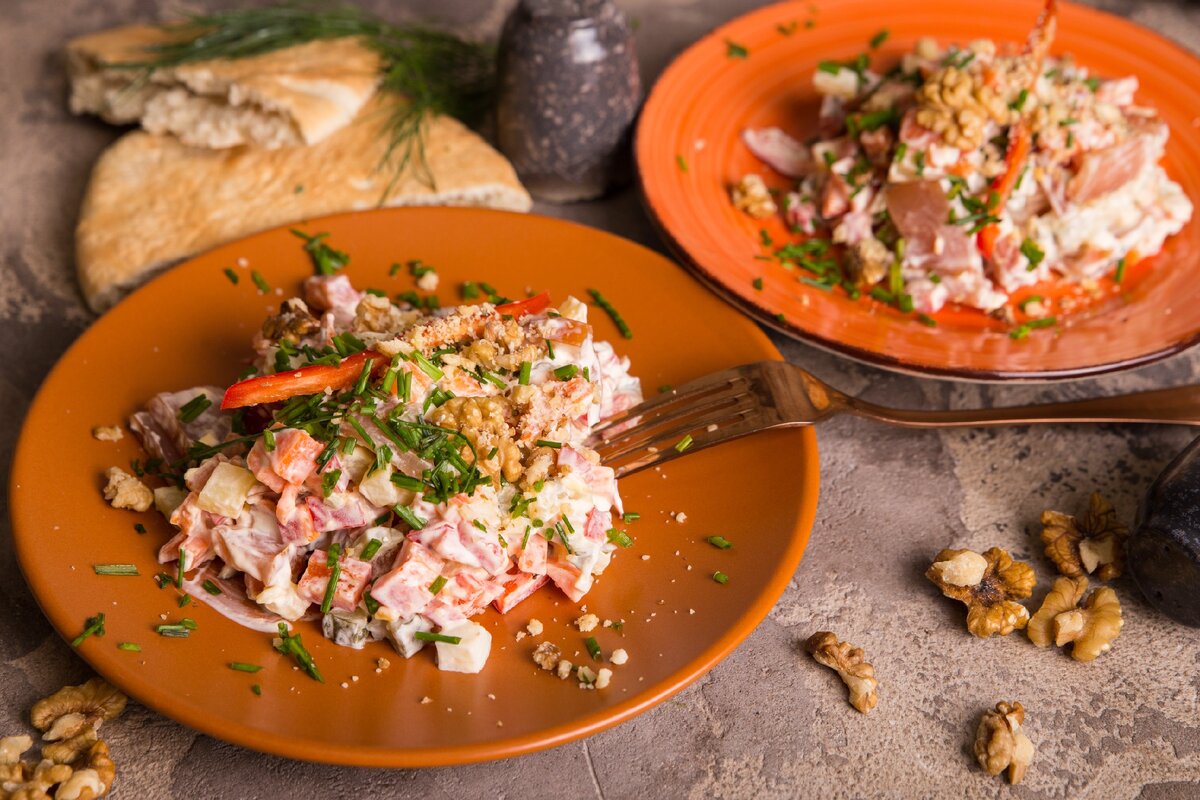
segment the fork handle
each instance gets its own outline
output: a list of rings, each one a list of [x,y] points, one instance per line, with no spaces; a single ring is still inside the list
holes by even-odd
[[[1170,423],[1200,425],[1200,384],[1078,401],[986,409],[931,411],[887,408],[851,398],[846,409],[850,413],[900,426],[916,428],[938,428],[968,426],[989,426],[1010,424],[1081,423]]]

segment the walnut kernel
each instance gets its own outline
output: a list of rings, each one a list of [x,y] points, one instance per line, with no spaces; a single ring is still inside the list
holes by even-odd
[[[1023,562],[1015,562],[1004,549],[993,547],[981,554],[968,550],[942,550],[926,573],[926,577],[941,588],[944,595],[964,603],[968,608],[967,627],[971,633],[981,638],[987,638],[993,634],[1006,635],[1017,629],[1024,628],[1029,619],[1029,612],[1017,600],[1029,597],[1036,583],[1036,577],[1031,567]]]
[[[878,699],[878,682],[874,676],[873,666],[864,660],[865,655],[862,649],[855,647],[847,642],[840,642],[834,633],[827,631],[819,631],[811,636],[805,643],[805,648],[817,662],[836,671],[849,689],[849,703],[859,711],[865,714],[876,706]]]
[[[148,510],[153,504],[154,500],[153,492],[137,478],[118,467],[111,467],[106,471],[107,483],[103,490],[103,496],[114,508],[134,510],[140,512]]]
[[[755,218],[767,218],[777,213],[778,208],[763,180],[758,174],[750,173],[743,176],[739,182],[732,187],[731,194],[733,205],[738,209]]]
[[[1077,608],[1078,604],[1086,592],[1089,581],[1084,577],[1073,578],[1058,577],[1040,607],[1031,617],[1026,630],[1028,637],[1035,646],[1046,647],[1055,641],[1054,630],[1054,621],[1059,615]]]
[[[1113,506],[1099,493],[1095,492],[1090,496],[1088,509],[1081,518],[1050,510],[1043,512],[1041,519],[1043,526],[1041,537],[1045,547],[1045,553],[1055,564],[1061,574],[1070,577],[1077,577],[1094,572],[1100,580],[1107,581],[1122,575],[1124,565],[1123,544],[1128,535],[1128,529],[1119,523]]]
[[[551,642],[542,642],[533,652],[532,656],[534,661],[544,670],[553,670],[558,663],[560,652],[559,648]]]
[[[1111,648],[1113,642],[1119,635],[1123,623],[1121,606],[1115,591],[1106,586],[1092,592],[1082,608],[1074,609],[1058,615],[1054,618],[1055,642],[1059,646],[1074,642],[1071,653],[1074,659],[1080,661],[1090,661]]]
[[[46,739],[74,737],[87,728],[97,729],[103,721],[110,720],[120,715],[126,707],[127,699],[122,693],[100,678],[94,678],[80,685],[64,687],[50,696],[35,703],[31,711],[31,722],[35,728],[46,733]],[[68,725],[56,724],[68,717]],[[55,737],[48,735],[53,730]]]
[[[999,702],[994,709],[985,712],[977,729],[974,751],[980,765],[989,775],[998,775],[1007,768],[1009,783],[1016,784],[1021,782],[1033,757],[1034,751],[1033,743],[1022,731],[1025,715],[1021,702]]]

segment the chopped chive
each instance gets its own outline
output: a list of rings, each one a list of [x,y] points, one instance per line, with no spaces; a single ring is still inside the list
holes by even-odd
[[[601,649],[596,638],[594,637],[586,637],[584,641],[588,651],[593,660],[600,661],[601,659]]]
[[[876,49],[882,45],[889,37],[890,33],[888,29],[884,28],[875,34],[869,41],[869,45],[871,49]]]
[[[1010,109],[1017,111],[1021,111],[1022,110],[1029,95],[1029,90],[1023,87],[1020,91],[1016,99],[1008,104]]]
[[[732,548],[732,543],[723,537],[718,535],[707,537],[706,541],[713,546],[723,550]]]
[[[130,652],[140,652],[142,649],[140,644],[129,642],[122,642],[117,645],[119,650]]]
[[[688,173],[689,169],[687,159],[681,154],[676,154],[676,163],[678,168],[680,172],[684,173]]]
[[[393,511],[407,524],[415,530],[422,529],[428,522],[420,517],[409,507],[397,504],[393,507]]]
[[[196,630],[198,626],[194,619],[186,617],[181,619],[179,624],[186,628],[190,630]]]
[[[461,289],[461,295],[463,299],[476,299],[480,297],[480,292],[478,287],[475,282],[467,281],[462,284]]]
[[[1011,339],[1018,340],[1025,339],[1032,330],[1040,328],[1050,327],[1056,324],[1056,316],[1045,317],[1045,318],[1030,320],[1018,326],[1008,333]]]
[[[321,486],[324,497],[329,497],[340,480],[342,473],[341,469],[333,469],[325,472],[322,476]]]
[[[1123,280],[1127,263],[1126,257],[1122,257],[1118,260],[1113,279],[1115,283],[1121,283]]]
[[[395,262],[390,265],[388,273],[390,277],[394,277],[402,270],[403,266],[400,262]]]
[[[726,49],[726,57],[732,59],[746,59],[749,54],[749,50],[744,46],[729,39],[725,39]]]
[[[277,651],[283,654],[293,656],[298,663],[308,675],[319,682],[324,683],[324,679],[311,656],[302,643],[300,634],[293,635],[289,631],[286,623],[281,622],[278,627],[279,635],[278,639],[273,645]]]
[[[340,556],[340,544],[332,544],[329,549],[326,558],[326,564],[331,570],[326,586],[320,609],[323,614],[328,614],[331,610],[333,601],[335,597],[341,573]]]
[[[607,537],[609,541],[621,548],[627,548],[633,545],[633,539],[625,532],[615,528],[607,530]]]
[[[780,323],[784,323],[786,320],[785,314],[782,312],[780,312],[775,315],[775,319]]]
[[[624,338],[629,339],[633,338],[633,333],[621,315],[609,301],[596,289],[588,289],[589,293],[593,298],[597,305],[606,311]]]
[[[657,391],[661,394],[667,393],[673,391],[673,386],[670,384],[663,384],[658,387]]]
[[[271,286],[257,270],[251,270],[251,278],[257,288],[261,293],[266,294],[271,290]]]
[[[379,539],[371,539],[364,547],[359,556],[359,560],[364,561],[370,561],[382,546],[383,542]]]
[[[210,579],[206,579],[202,584],[202,588],[208,593],[215,596],[222,594],[222,590]]]
[[[757,277],[752,282],[752,287],[759,291],[762,291],[764,284],[763,277]]]
[[[412,356],[418,367],[424,373],[433,380],[439,380],[445,375],[440,369],[419,352],[414,352]]]
[[[190,604],[191,600],[191,596],[187,594],[183,594],[178,598],[177,603],[178,607],[182,608]]]
[[[263,430],[264,449],[268,452],[274,451],[276,446],[276,437],[274,431],[270,429]]]
[[[84,640],[92,636],[99,637],[105,635],[105,614],[102,612],[93,617],[90,617],[85,620],[85,626],[82,632],[70,642],[72,648],[76,648],[80,646]]]
[[[530,381],[532,363],[528,361],[524,361],[520,363],[519,373],[519,377],[518,381],[520,385],[528,385]]]
[[[437,596],[447,583],[447,579],[443,576],[439,575],[428,587],[431,594]]]
[[[622,516],[624,522],[629,523],[639,520],[641,516],[639,512],[625,512]]]
[[[1040,295],[1034,294],[1021,300],[1018,304],[1018,308],[1023,312],[1026,310],[1027,306],[1036,303],[1041,303],[1045,299]]]
[[[928,327],[936,327],[937,323],[935,319],[926,313],[921,313],[917,315],[918,322]]]
[[[187,638],[190,634],[190,629],[183,625],[179,624],[161,624],[154,627],[155,632],[164,637],[171,638]]]
[[[231,268],[224,268],[224,274],[233,285],[238,285],[239,278],[235,271]]]
[[[130,564],[95,564],[93,567],[94,573],[98,575],[117,576],[137,576],[140,574],[136,565]]]
[[[784,36],[791,36],[797,29],[799,24],[797,20],[793,20],[786,24],[780,24],[776,26],[776,31]]]
[[[571,364],[556,368],[554,371],[554,375],[561,381],[566,381],[571,379],[577,374],[579,370],[578,366]]]
[[[181,422],[190,423],[196,419],[208,408],[213,404],[211,400],[206,394],[198,394],[181,407],[178,412],[178,418]]]
[[[555,449],[559,449],[563,446],[561,442],[540,439],[536,441],[536,446],[543,447],[547,447]]]
[[[1028,262],[1027,271],[1034,271],[1044,259],[1044,253],[1032,239],[1027,237],[1025,238],[1020,246],[1020,252],[1027,258]]]
[[[147,530],[143,523],[137,523],[133,526],[136,533],[141,534],[146,534]]]
[[[428,642],[439,642],[458,645],[461,641],[461,637],[422,631],[417,631],[414,635],[415,639]]]
[[[693,443],[693,437],[689,434],[683,437],[674,447],[677,452],[682,453],[690,447]]]
[[[367,610],[370,615],[374,616],[381,605],[371,596],[370,590],[365,590],[364,593],[363,600]]]
[[[257,696],[262,696],[262,688],[260,684],[252,684],[250,688],[253,694]]]
[[[545,342],[547,349],[547,353],[550,360],[552,361],[556,358],[554,347],[552,341],[547,339]]]
[[[262,665],[258,665],[241,662],[230,662],[228,665],[231,670],[249,673],[257,673],[263,669]]]
[[[390,478],[391,482],[400,488],[415,492],[419,492],[423,490],[425,485],[422,481],[402,473],[394,473]]]
[[[182,588],[183,579],[186,569],[187,551],[180,548],[177,563],[177,572],[174,581],[176,588]]]
[[[711,576],[714,581],[718,583],[723,585],[728,583],[729,577],[724,573],[720,571],[716,571]]]

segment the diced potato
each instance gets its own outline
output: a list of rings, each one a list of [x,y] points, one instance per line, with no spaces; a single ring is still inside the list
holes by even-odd
[[[343,474],[348,476],[351,482],[360,480],[374,463],[375,457],[371,450],[360,445],[356,447],[349,455],[340,457],[340,463]]]
[[[363,478],[359,484],[359,491],[366,500],[375,506],[390,506],[400,503],[406,505],[410,504],[414,496],[412,492],[398,487],[390,481],[394,470],[388,467],[372,473]]]
[[[186,498],[188,493],[184,490],[174,486],[166,486],[153,489],[155,507],[168,521],[172,514]]]
[[[431,622],[423,616],[417,614],[407,620],[388,622],[385,628],[385,635],[400,654],[406,658],[410,658],[424,647],[426,642],[415,638],[416,632],[430,632],[433,626]]]
[[[586,304],[585,304],[573,296],[568,296],[559,306],[558,311],[563,317],[580,322],[586,322],[588,311]]]
[[[248,470],[228,462],[222,462],[215,469],[197,498],[196,507],[202,510],[228,517],[237,517],[242,511],[248,494],[257,482],[255,476]]]
[[[445,635],[459,637],[461,642],[454,644],[436,642],[438,668],[442,670],[466,673],[477,673],[481,671],[489,656],[492,637],[488,631],[480,625],[469,620],[464,620],[443,628],[440,632]]]

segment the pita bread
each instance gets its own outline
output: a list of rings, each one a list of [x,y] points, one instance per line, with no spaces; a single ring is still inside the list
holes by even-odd
[[[250,147],[221,150],[188,147],[175,138],[138,131],[126,134],[101,155],[93,170],[84,199],[76,234],[77,269],[85,298],[94,311],[102,311],[158,271],[186,257],[255,232],[319,215],[377,207],[393,175],[388,168],[379,169],[389,139],[384,126],[396,100],[380,95],[351,124],[316,145],[268,150]],[[477,135],[451,117],[430,117],[425,124],[425,156],[436,190],[422,184],[411,165],[399,176],[381,205],[466,205],[528,211],[532,203],[507,160]]]
[[[114,62],[146,60],[148,46],[169,42],[173,34],[160,28],[140,25],[100,32],[72,40],[67,47],[67,64],[71,85],[70,108],[75,114],[93,113],[116,125],[139,122],[149,132],[178,135],[184,143],[198,147],[225,148],[249,144],[270,148],[319,142],[350,122],[377,89],[380,67],[379,57],[356,39],[348,38],[312,42],[241,59],[220,59],[157,69],[147,75],[143,70],[105,66]]]

